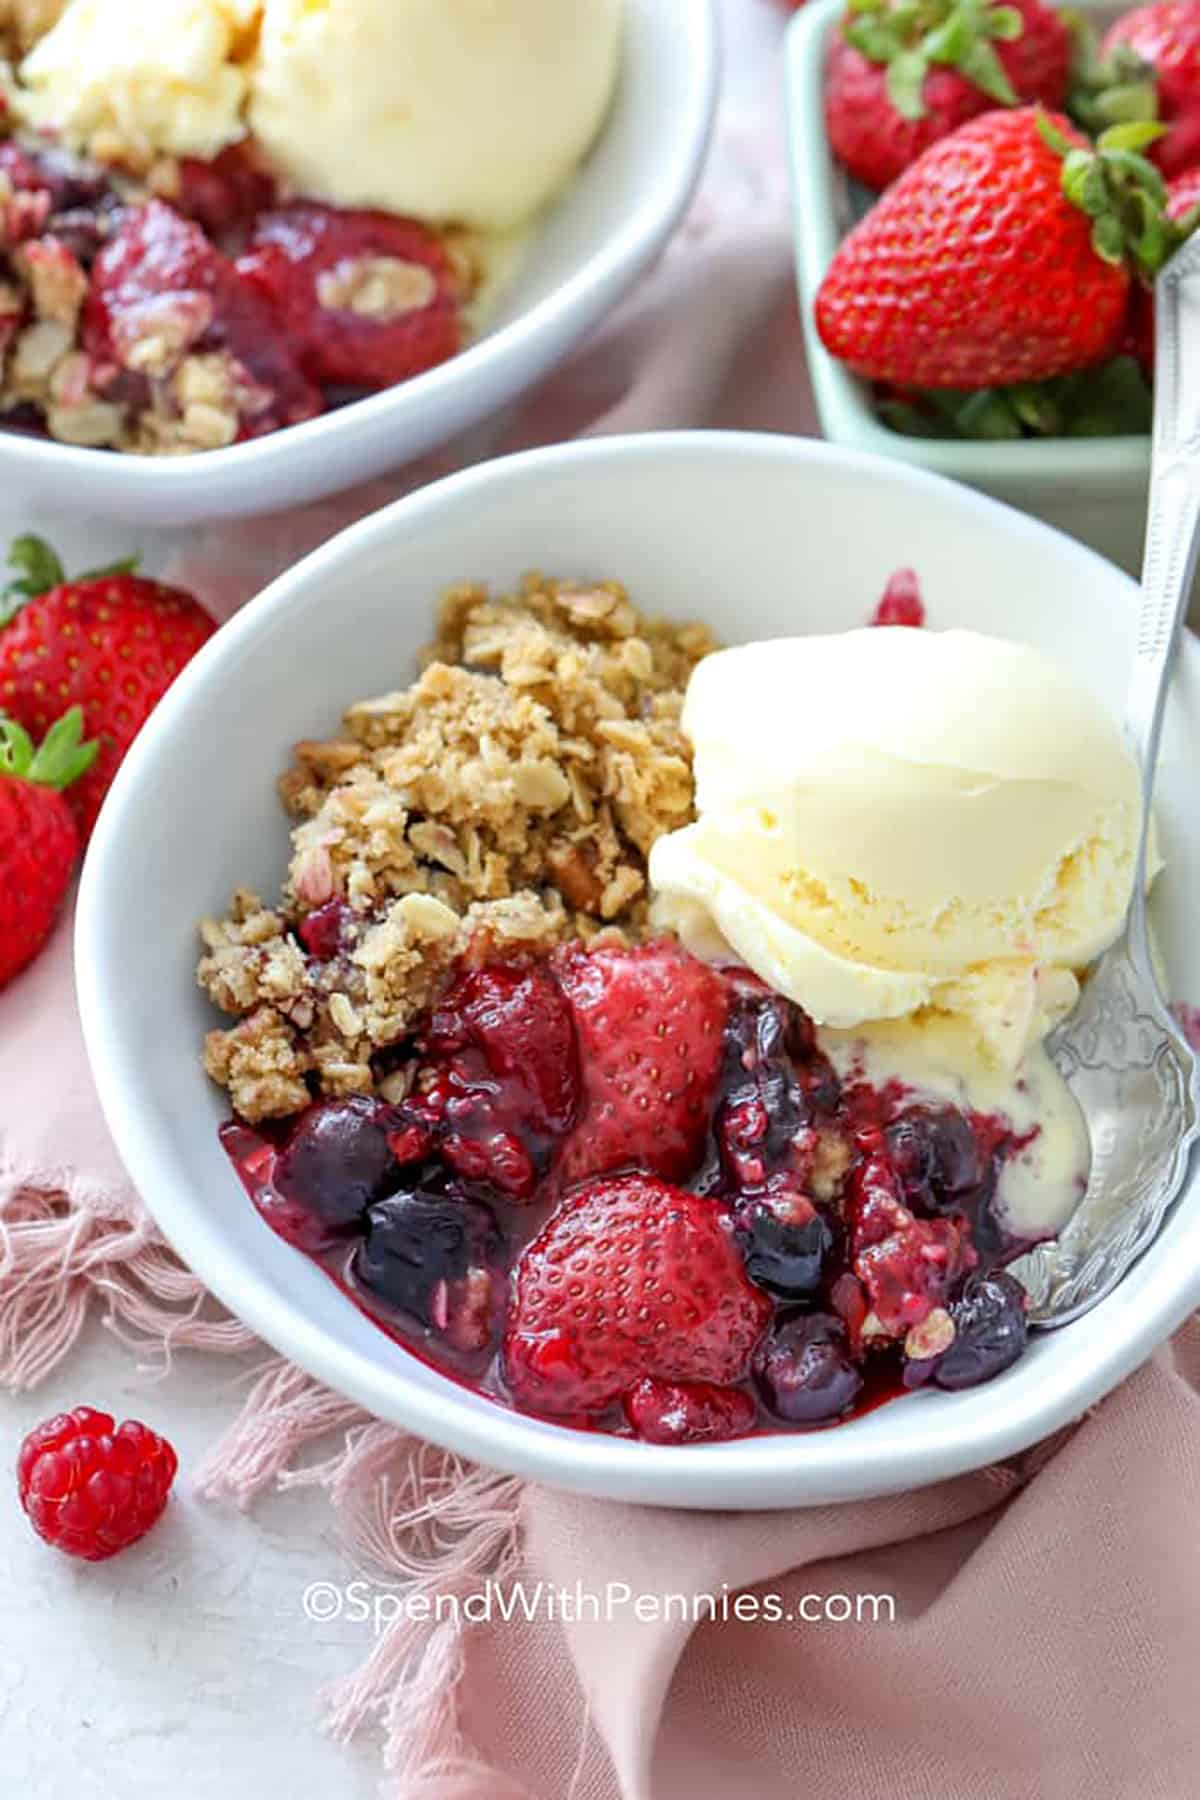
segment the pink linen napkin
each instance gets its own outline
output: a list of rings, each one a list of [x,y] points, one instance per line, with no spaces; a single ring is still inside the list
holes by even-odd
[[[867,1800],[1027,1800],[1088,1795],[1180,1800],[1196,1790],[1197,1727],[1190,1692],[1200,1604],[1200,1333],[1194,1325],[1072,1432],[1015,1463],[889,1500],[789,1514],[691,1515],[582,1500],[474,1468],[365,1415],[278,1359],[267,1360],[242,1412],[195,1485],[211,1497],[246,1505],[269,1484],[324,1486],[366,1568],[411,1595],[467,1597],[524,1583],[536,1616],[466,1625],[452,1616],[398,1620],[328,1699],[331,1728],[342,1735],[377,1724],[395,1800],[781,1800],[808,1793]],[[275,573],[351,519],[472,456],[576,433],[724,423],[804,433],[814,427],[792,287],[780,144],[727,110],[712,166],[694,213],[655,273],[605,329],[514,415],[418,467],[297,515],[214,530],[194,543],[174,571],[224,617]],[[116,1330],[137,1342],[233,1351],[250,1341],[163,1246],[121,1170],[99,1115],[73,1008],[68,920],[48,952],[0,998],[0,1381],[29,1386],[62,1359],[97,1299]],[[891,1598],[893,1620],[641,1619],[619,1609],[611,1620],[552,1618],[549,1597],[582,1581],[595,1597],[609,1585],[650,1607],[657,1595],[774,1596],[783,1612]],[[325,1439],[325,1460],[298,1457]]]

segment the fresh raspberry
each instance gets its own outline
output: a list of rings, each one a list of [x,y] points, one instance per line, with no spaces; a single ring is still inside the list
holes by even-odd
[[[926,613],[918,577],[913,569],[899,569],[890,577],[870,622],[875,627],[894,626],[920,628],[926,624]]]
[[[720,1203],[639,1174],[590,1183],[565,1199],[516,1265],[504,1350],[504,1369],[515,1401],[535,1411],[561,1415],[597,1412],[617,1400],[644,1378],[732,1386],[746,1375],[750,1356],[772,1313],[771,1301],[748,1280]]]
[[[289,330],[266,299],[205,236],[199,226],[160,201],[126,210],[117,229],[96,260],[84,315],[83,342],[93,364],[93,378],[99,391],[140,374],[139,351],[148,340],[162,338],[179,358],[193,352],[226,351],[232,359],[239,386],[239,437],[253,438],[312,417],[323,409],[322,397],[300,371],[289,338]]]
[[[561,1155],[557,1173],[564,1184],[625,1167],[637,1167],[670,1180],[683,1180],[693,1172],[703,1153],[722,1057],[731,990],[721,974],[665,939],[631,949],[609,948],[589,951],[575,943],[567,946],[554,958],[558,976],[571,1005],[579,1038],[585,1103],[580,1122]]]
[[[623,1405],[627,1419],[636,1436],[647,1442],[670,1445],[727,1440],[747,1435],[753,1428],[758,1414],[755,1403],[748,1391],[705,1383],[666,1382],[647,1379],[640,1382],[625,1395]]]
[[[311,202],[297,202],[260,216],[248,247],[236,266],[242,276],[277,309],[308,378],[321,385],[382,390],[451,358],[461,346],[460,278],[440,238],[420,222],[379,212],[334,210]]]
[[[429,1138],[413,1137],[409,1155],[422,1157],[435,1141],[441,1156],[467,1180],[487,1181],[514,1199],[529,1199],[557,1144],[574,1122],[580,1091],[579,1060],[571,1009],[546,965],[518,958],[462,972],[431,1016],[418,1044],[423,1057],[420,1092],[400,1110],[404,1121],[428,1128]]]
[[[113,1416],[84,1406],[41,1423],[25,1439],[18,1455],[17,1472],[21,1503],[36,1531],[47,1543],[83,1560],[101,1561],[123,1550],[142,1538],[162,1516],[178,1465],[172,1445],[141,1423],[128,1420],[115,1429]]]

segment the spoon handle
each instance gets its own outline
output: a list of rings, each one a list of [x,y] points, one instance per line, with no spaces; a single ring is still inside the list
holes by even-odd
[[[1152,461],[1138,631],[1127,706],[1127,728],[1141,765],[1144,804],[1133,913],[1143,915],[1150,808],[1169,683],[1200,548],[1200,236],[1197,232],[1160,272],[1155,284],[1155,395]]]

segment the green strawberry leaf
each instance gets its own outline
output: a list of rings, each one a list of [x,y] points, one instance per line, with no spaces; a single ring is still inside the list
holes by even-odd
[[[879,415],[891,428],[911,436],[1002,441],[1028,437],[1084,437],[1138,435],[1150,431],[1153,405],[1150,389],[1136,360],[1123,354],[1102,365],[1046,381],[967,393],[960,391],[919,391],[903,401],[891,397],[880,402]]]
[[[1024,21],[1020,13],[1016,8],[1005,6],[995,6],[988,9],[984,17],[984,29],[988,37],[1000,41],[1017,41],[1024,33]]]
[[[0,718],[0,773],[17,776],[39,785],[62,791],[93,765],[100,748],[99,741],[83,742],[83,710],[77,706],[70,709],[51,727],[39,748],[35,749],[28,733],[15,721]]]
[[[912,122],[924,116],[922,90],[928,65],[924,56],[918,51],[901,51],[889,62],[886,83],[888,96],[899,115]]]
[[[96,581],[137,572],[141,566],[142,556],[140,551],[129,556],[81,573],[72,579],[80,583]]]
[[[0,595],[0,625],[8,623],[26,601],[44,594],[65,581],[65,572],[59,558],[50,545],[36,535],[28,534],[16,538],[10,546],[8,564],[16,574]]]

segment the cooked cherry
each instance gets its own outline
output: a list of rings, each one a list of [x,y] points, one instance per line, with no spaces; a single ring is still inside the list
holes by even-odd
[[[852,1407],[862,1387],[862,1377],[850,1358],[842,1321],[826,1314],[795,1315],[778,1324],[757,1350],[752,1371],[763,1400],[773,1413],[790,1423],[806,1425],[825,1423],[844,1416]]]
[[[273,1184],[280,1197],[308,1209],[327,1225],[339,1229],[359,1223],[367,1207],[385,1193],[398,1168],[387,1138],[392,1110],[371,1097],[360,1096],[315,1105],[302,1115],[276,1161]]]
[[[351,908],[340,898],[335,897],[307,914],[299,924],[299,934],[307,951],[319,961],[326,961],[332,958],[341,947],[346,926],[354,916]]]

